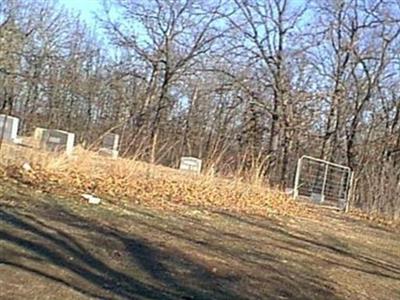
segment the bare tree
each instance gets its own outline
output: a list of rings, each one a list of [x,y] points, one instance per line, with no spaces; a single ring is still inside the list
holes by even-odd
[[[398,96],[400,35],[400,6],[396,1],[380,0],[313,1],[303,6],[284,0],[238,0],[210,1],[173,0],[169,1],[104,0],[104,11],[97,16],[102,28],[93,28],[54,1],[40,0],[6,0],[0,2],[0,110],[22,118],[21,134],[29,134],[38,125],[75,131],[81,143],[94,144],[104,133],[113,131],[121,135],[121,154],[174,166],[182,155],[198,156],[204,159],[206,168],[215,167],[222,175],[237,174],[251,178],[253,173],[283,187],[291,184],[297,159],[305,153],[352,166],[355,173],[355,190],[353,204],[368,211],[377,211],[399,218],[400,146],[400,100]]]

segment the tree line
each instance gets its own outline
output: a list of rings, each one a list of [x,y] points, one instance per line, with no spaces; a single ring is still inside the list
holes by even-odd
[[[255,178],[283,187],[292,185],[297,160],[305,154],[348,165],[354,170],[353,204],[366,210],[400,217],[400,100],[398,91],[400,80],[400,2],[395,0],[338,0],[316,1],[259,0],[105,0],[89,25],[79,15],[68,10],[55,0],[3,0],[0,4],[0,111],[21,117],[21,135],[29,135],[37,127],[64,129],[76,133],[80,143],[92,145],[106,132],[115,132],[121,135],[120,153],[126,156],[174,166],[182,155],[191,155],[203,159],[206,169],[213,169],[222,174]]]

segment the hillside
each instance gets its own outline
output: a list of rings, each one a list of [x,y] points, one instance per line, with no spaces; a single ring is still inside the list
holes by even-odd
[[[47,191],[25,180],[2,176],[0,187],[0,299],[396,299],[400,298],[400,238],[398,229],[369,222],[337,212],[313,210],[304,215],[298,214],[285,215],[278,212],[261,215],[232,211],[216,206],[203,207],[184,203],[174,210],[132,201],[121,196],[105,197],[99,206],[90,205],[78,195],[70,185]]]
[[[346,299],[400,299],[400,71],[400,0],[331,0],[327,1],[281,0],[0,0],[0,300],[163,299]]]
[[[400,42],[400,1],[346,0],[315,1],[295,0],[168,0],[0,0],[0,119],[7,123],[4,139],[24,143],[28,135],[40,140],[41,132],[49,131],[47,147],[56,148],[65,142],[69,153],[74,145],[110,153],[175,168],[183,156],[201,158],[204,170],[233,179],[228,181],[209,176],[194,180],[191,176],[181,176],[170,169],[150,166],[127,160],[112,163],[81,150],[73,159],[48,160],[47,154],[30,156],[28,149],[10,149],[21,153],[34,171],[18,175],[23,161],[13,166],[8,163],[14,158],[0,156],[0,164],[5,160],[8,176],[54,195],[65,195],[65,186],[73,194],[89,193],[119,201],[124,198],[149,208],[173,210],[183,204],[267,217],[277,215],[315,217],[319,215],[297,206],[281,193],[257,186],[257,181],[292,188],[299,160],[303,156],[321,158],[333,164],[324,171],[306,167],[299,174],[299,180],[313,181],[313,192],[306,183],[300,185],[311,194],[320,189],[339,197],[352,196],[352,205],[369,214],[381,214],[400,222],[400,79],[399,64]],[[323,195],[327,203],[332,197]],[[314,199],[322,199],[317,192]]]

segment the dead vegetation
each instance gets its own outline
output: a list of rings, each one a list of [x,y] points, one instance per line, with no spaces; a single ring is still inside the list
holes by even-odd
[[[2,159],[5,169],[4,175],[18,180],[47,192],[57,191],[61,192],[67,187],[70,194],[90,193],[109,198],[114,198],[116,203],[121,200],[166,209],[173,209],[181,205],[185,205],[219,208],[231,211],[242,212],[264,215],[273,214],[301,214],[306,212],[307,208],[292,201],[280,191],[264,187],[259,184],[253,184],[237,179],[227,179],[204,175],[199,176],[160,166],[152,165],[129,159],[111,159],[102,157],[93,152],[88,151],[78,147],[73,156],[63,156],[15,146],[9,144],[3,149]],[[24,162],[28,162],[32,166],[32,170],[26,171],[21,167]]]
[[[172,210],[185,209],[187,206],[216,209],[262,216],[281,215],[305,217],[323,221],[324,216],[319,213],[320,209],[306,203],[296,202],[280,190],[271,188],[258,181],[246,180],[239,177],[228,178],[218,177],[214,175],[195,175],[159,165],[154,165],[131,159],[113,159],[101,156],[91,151],[86,150],[79,146],[75,150],[72,156],[61,155],[38,150],[34,147],[27,147],[5,144],[1,150],[1,162],[3,170],[3,178],[11,178],[31,186],[37,190],[43,192],[71,195],[92,194],[110,199],[116,204],[133,203],[164,210]],[[348,215],[355,219],[367,220],[382,226],[399,227],[400,223],[379,215],[367,214],[354,210]],[[28,171],[22,167],[24,163],[28,163],[33,169]]]

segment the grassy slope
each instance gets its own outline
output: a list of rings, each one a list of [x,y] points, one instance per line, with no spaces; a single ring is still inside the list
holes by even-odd
[[[161,211],[137,205],[116,206],[114,201],[105,201],[99,206],[91,206],[73,196],[58,196],[52,193],[41,193],[30,187],[9,180],[0,182],[0,299],[231,299],[400,299],[400,236],[398,231],[374,227],[370,224],[333,212],[324,212],[318,219],[291,217],[252,217],[248,215],[190,208],[173,212]]]

